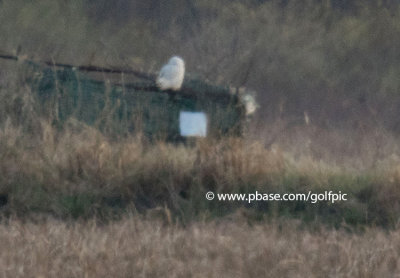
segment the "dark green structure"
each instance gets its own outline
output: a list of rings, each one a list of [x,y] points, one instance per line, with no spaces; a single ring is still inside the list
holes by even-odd
[[[207,114],[208,121],[208,136],[217,137],[227,135],[240,135],[244,116],[244,109],[237,96],[230,93],[228,88],[213,86],[198,80],[185,80],[183,87],[180,92],[166,91],[160,91],[152,81],[138,82],[123,85],[119,82],[98,81],[79,71],[72,68],[61,68],[49,67],[38,71],[39,68],[35,66],[32,83],[33,91],[37,96],[43,113],[47,114],[52,113],[53,123],[61,127],[71,116],[90,125],[95,126],[105,133],[113,135],[122,135],[135,132],[141,132],[150,139],[162,139],[176,141],[182,139],[179,130],[179,111],[201,111]]]

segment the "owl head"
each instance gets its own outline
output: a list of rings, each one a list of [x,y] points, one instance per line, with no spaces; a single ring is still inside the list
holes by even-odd
[[[184,62],[182,58],[178,56],[173,56],[168,62],[169,65],[184,66]]]

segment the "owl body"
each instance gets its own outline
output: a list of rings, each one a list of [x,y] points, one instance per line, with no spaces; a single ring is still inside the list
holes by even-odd
[[[156,81],[157,86],[162,90],[166,90],[170,89],[175,91],[180,90],[184,79],[185,69],[185,65],[183,59],[177,56],[174,56],[169,60],[167,64],[162,67]]]
[[[244,104],[245,110],[246,115],[249,115],[254,114],[258,107],[257,103],[255,99],[252,95],[248,94],[244,95],[241,98],[242,103]]]

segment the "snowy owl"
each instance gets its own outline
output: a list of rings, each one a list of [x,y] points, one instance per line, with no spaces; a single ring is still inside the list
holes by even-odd
[[[244,104],[245,110],[246,115],[250,115],[254,113],[258,107],[258,105],[255,99],[252,95],[248,94],[244,94],[246,95],[241,96],[241,102]]]
[[[254,114],[259,107],[259,105],[256,100],[255,97],[257,93],[256,92],[245,87],[236,88],[232,86],[232,87],[229,88],[230,93],[233,95],[238,95],[240,103],[244,106],[246,116],[248,116]]]
[[[162,90],[166,90],[170,89],[176,91],[180,89],[182,85],[185,71],[185,67],[183,59],[177,56],[173,56],[168,62],[167,64],[162,67],[156,81],[158,87]]]

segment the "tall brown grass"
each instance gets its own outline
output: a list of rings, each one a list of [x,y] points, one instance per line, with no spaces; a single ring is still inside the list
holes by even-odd
[[[49,219],[43,220],[36,223],[11,219],[0,225],[0,265],[2,277],[190,277],[396,277],[400,264],[399,258],[400,236],[399,230],[388,232],[373,228],[360,235],[351,234],[342,230],[328,230],[321,228],[317,231],[302,230],[295,222],[248,225],[239,218],[234,222],[226,222],[195,223],[185,227],[165,226],[158,222],[131,216],[106,225],[97,225],[96,221],[67,223]]]
[[[2,210],[3,215],[28,216],[37,213],[48,213],[60,217],[82,217],[103,216],[107,219],[110,214],[123,215],[127,208],[132,207],[141,212],[161,208],[161,214],[172,214],[173,221],[187,223],[200,219],[232,214],[244,207],[250,210],[249,219],[263,219],[267,216],[299,217],[308,221],[320,221],[338,226],[343,222],[356,225],[380,225],[395,229],[400,209],[399,200],[398,160],[390,158],[378,167],[366,170],[348,169],[344,166],[331,164],[306,155],[298,157],[276,146],[269,149],[258,141],[244,138],[206,139],[188,144],[174,144],[163,141],[151,142],[139,134],[117,139],[105,136],[96,129],[71,118],[60,131],[45,120],[39,121],[34,134],[27,133],[22,126],[14,126],[9,119],[0,128],[0,168],[1,174],[0,193],[9,196],[9,202]],[[327,191],[341,191],[349,196],[349,202],[311,204],[258,202],[250,204],[242,202],[210,202],[205,199],[205,193],[210,190],[216,193],[253,193],[257,191],[263,193],[305,193],[310,190],[316,193]]]

